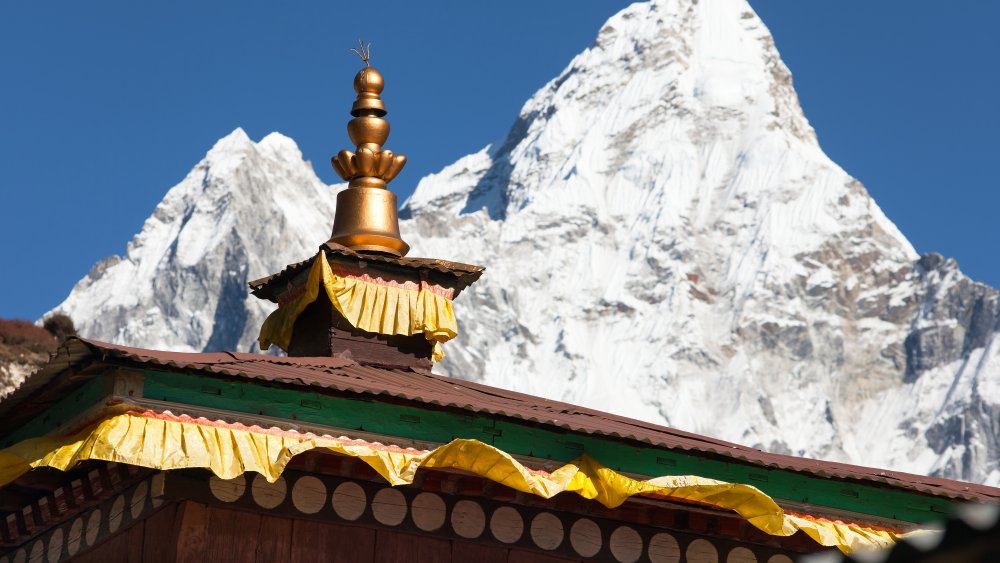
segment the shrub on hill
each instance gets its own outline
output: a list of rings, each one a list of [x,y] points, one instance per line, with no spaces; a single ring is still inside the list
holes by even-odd
[[[59,344],[69,336],[75,335],[76,331],[72,321],[67,315],[57,314],[46,319],[42,328],[29,321],[18,319],[0,319],[0,369],[6,364],[19,364],[38,367],[44,364],[50,355],[56,351]]]
[[[28,321],[16,319],[0,319],[0,343],[12,348],[21,348],[24,352],[39,353],[50,353],[54,352],[59,342],[54,334],[43,328],[39,327]]]
[[[60,343],[69,336],[73,336],[77,334],[74,324],[71,318],[64,314],[54,314],[45,320],[43,324],[43,328],[54,336]]]

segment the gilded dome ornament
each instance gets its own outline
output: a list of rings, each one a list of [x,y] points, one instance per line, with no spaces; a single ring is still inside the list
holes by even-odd
[[[383,148],[390,131],[389,122],[383,118],[387,112],[381,97],[384,86],[384,79],[381,73],[370,64],[371,46],[359,41],[359,48],[353,50],[366,65],[355,76],[353,84],[357,95],[350,112],[353,117],[347,124],[349,138],[356,147],[354,151],[345,149],[330,159],[335,172],[348,183],[348,188],[339,194],[333,232],[330,240],[359,252],[378,252],[402,257],[408,252],[409,246],[401,239],[398,228],[397,201],[395,194],[386,185],[399,174],[406,162],[405,156]]]

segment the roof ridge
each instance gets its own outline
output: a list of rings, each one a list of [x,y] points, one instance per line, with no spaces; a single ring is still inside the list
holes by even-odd
[[[48,364],[27,379],[21,387],[0,404],[0,416],[9,411],[66,370],[89,359],[100,359],[106,355],[137,365],[169,366],[175,369],[190,369],[210,375],[245,378],[360,395],[390,397],[435,408],[447,407],[534,423],[588,435],[612,437],[649,444],[655,447],[720,456],[739,462],[766,468],[799,472],[821,477],[860,481],[875,485],[887,485],[929,495],[1000,500],[1000,488],[985,485],[837,462],[825,461],[766,452],[758,449],[643,421],[513,391],[509,391],[467,380],[406,368],[379,366],[341,358],[299,358],[247,353],[181,353],[132,348],[79,338],[68,340]]]

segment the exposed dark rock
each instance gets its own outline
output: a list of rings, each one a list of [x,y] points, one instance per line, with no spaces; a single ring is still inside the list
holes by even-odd
[[[1000,327],[1000,292],[984,284],[973,281],[961,274],[955,261],[934,253],[922,255],[916,266],[921,283],[918,292],[922,299],[921,307],[912,321],[912,329],[905,339],[906,369],[903,382],[912,382],[927,370],[959,360],[978,348],[984,347],[991,337]]]

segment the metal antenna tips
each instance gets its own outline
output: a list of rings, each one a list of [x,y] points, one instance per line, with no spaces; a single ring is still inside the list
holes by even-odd
[[[371,43],[368,42],[367,49],[363,41],[359,38],[359,49],[352,48],[351,50],[359,56],[364,62],[366,66],[370,66],[371,47]]]

